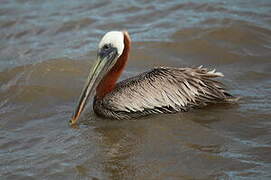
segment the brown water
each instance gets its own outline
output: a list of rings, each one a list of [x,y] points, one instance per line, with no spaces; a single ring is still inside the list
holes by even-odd
[[[1,179],[207,179],[271,179],[271,20],[271,0],[237,0],[221,1],[215,0],[195,1],[113,1],[64,1],[2,0],[0,8],[0,171]],[[196,66],[203,65],[225,73],[224,81],[232,94],[243,97],[239,105],[229,106],[214,106],[182,114],[152,116],[138,120],[126,121],[115,121],[98,118],[89,108],[77,130],[69,127],[68,123],[90,67],[96,56],[96,47],[102,35],[109,30],[121,30],[126,29],[130,32],[133,42],[132,53],[127,69],[121,78],[126,78],[156,66]]]

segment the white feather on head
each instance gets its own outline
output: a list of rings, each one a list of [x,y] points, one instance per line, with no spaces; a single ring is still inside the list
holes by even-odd
[[[123,32],[119,31],[109,31],[111,32],[107,32],[103,37],[100,42],[98,47],[99,47],[100,50],[105,44],[110,44],[114,47],[117,48],[118,51],[118,55],[119,57],[122,53],[124,49],[124,36]]]

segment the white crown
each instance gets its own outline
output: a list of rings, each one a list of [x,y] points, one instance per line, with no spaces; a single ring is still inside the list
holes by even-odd
[[[117,48],[119,57],[122,53],[124,49],[124,36],[123,32],[119,31],[111,31],[107,33],[106,33],[101,40],[99,44],[99,49],[100,49],[106,44],[110,44],[114,47]]]

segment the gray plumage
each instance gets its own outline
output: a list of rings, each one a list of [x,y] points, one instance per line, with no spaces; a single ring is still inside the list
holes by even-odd
[[[215,70],[209,71],[205,68],[200,67],[196,68],[177,68],[161,67],[159,68],[155,68],[149,71],[117,83],[113,91],[109,93],[103,98],[99,99],[95,96],[93,107],[96,113],[104,117],[115,119],[124,119],[135,118],[151,114],[166,113],[174,113],[191,109],[205,106],[209,104],[234,101],[236,98],[227,93],[222,83],[213,79],[224,75],[219,72],[215,72]]]

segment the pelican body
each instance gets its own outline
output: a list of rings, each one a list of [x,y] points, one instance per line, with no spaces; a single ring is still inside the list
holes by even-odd
[[[88,98],[95,93],[93,106],[94,112],[98,115],[106,118],[117,119],[125,119],[136,118],[152,114],[165,113],[175,113],[205,106],[209,104],[233,102],[237,99],[225,91],[222,83],[213,79],[224,75],[214,70],[210,71],[204,67],[192,68],[182,68],[160,67],[156,68],[120,82],[117,82],[127,62],[131,46],[131,41],[128,32],[112,31],[105,34],[101,40],[98,47],[97,59],[91,70],[80,97],[70,124],[75,124],[84,108],[87,103]]]

